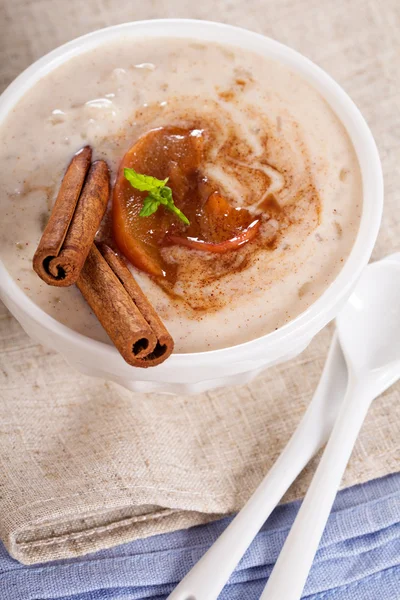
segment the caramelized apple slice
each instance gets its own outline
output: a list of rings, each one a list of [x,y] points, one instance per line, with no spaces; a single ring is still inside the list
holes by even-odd
[[[246,209],[232,207],[226,199],[218,192],[214,192],[209,197],[205,203],[202,212],[202,218],[200,224],[201,233],[204,239],[192,236],[168,235],[165,241],[169,244],[176,244],[199,250],[217,253],[224,253],[238,248],[250,241],[256,236],[260,225],[260,219],[255,217]]]
[[[223,242],[235,238],[243,232],[256,219],[246,208],[235,208],[218,192],[213,192],[208,198],[204,205],[201,226],[202,237],[207,241],[215,243]],[[252,228],[252,232],[256,232],[258,228]]]
[[[175,204],[184,212],[188,194],[185,192],[192,187],[192,179],[196,177],[196,170],[201,161],[203,140],[200,132],[176,127],[166,127],[153,130],[142,136],[126,153],[120,165],[113,193],[113,207],[112,211],[113,233],[117,245],[120,250],[132,264],[154,276],[162,276],[166,274],[167,266],[160,255],[160,246],[166,233],[172,227],[178,232],[185,227],[176,222],[176,218],[162,207],[149,217],[138,217],[147,193],[134,189],[124,177],[124,168],[132,168],[140,173],[154,176],[160,180],[171,176],[171,180],[168,184],[172,189]]]
[[[203,142],[201,132],[174,127],[166,127],[153,130],[140,138],[125,155],[120,166],[113,194],[113,234],[118,247],[130,262],[142,270],[156,277],[168,275],[171,279],[174,275],[161,256],[160,250],[163,245],[179,244],[194,249],[218,253],[224,253],[238,248],[256,237],[260,224],[260,218],[253,215],[246,209],[233,207],[219,192],[214,192],[211,184],[206,178],[199,175],[198,169],[201,163]],[[186,227],[162,207],[149,217],[140,217],[139,213],[147,193],[134,189],[124,177],[124,171],[126,167],[134,169],[139,173],[162,179],[169,177],[168,185],[172,188],[174,202],[190,220],[190,227]]]

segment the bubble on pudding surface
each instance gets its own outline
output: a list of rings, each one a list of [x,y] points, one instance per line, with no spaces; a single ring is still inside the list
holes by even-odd
[[[98,98],[85,102],[85,107],[91,108],[102,109],[108,109],[112,107],[113,107],[113,101],[108,98],[103,97],[105,98]]]
[[[127,72],[124,68],[118,67],[113,69],[111,75],[112,79],[119,82],[124,80],[126,78]]]
[[[100,127],[108,127],[107,123],[113,123],[119,112],[116,105],[110,98],[100,97],[86,101],[83,106],[85,115],[88,119],[88,134],[93,133],[93,129],[97,129]],[[99,125],[104,122],[105,125]]]
[[[65,112],[60,109],[54,109],[51,114],[48,118],[48,122],[52,124],[53,125],[57,125],[65,122],[67,117],[67,116],[66,112]]]
[[[146,71],[153,71],[157,68],[156,67],[153,63],[148,63],[144,62],[146,63],[135,64],[133,68],[138,69]]]

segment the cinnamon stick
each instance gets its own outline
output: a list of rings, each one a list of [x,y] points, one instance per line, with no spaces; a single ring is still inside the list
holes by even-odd
[[[33,268],[46,284],[57,286],[68,286],[74,284],[78,278],[105,212],[110,190],[108,165],[102,160],[94,162],[90,167],[92,151],[90,147],[86,146],[79,151],[72,159],[65,174],[48,223],[44,231],[33,259]]]
[[[171,355],[173,348],[173,340],[152,306],[136,282],[125,263],[105,244],[93,244],[77,282],[77,286],[122,356],[131,365],[145,368],[158,365]]]

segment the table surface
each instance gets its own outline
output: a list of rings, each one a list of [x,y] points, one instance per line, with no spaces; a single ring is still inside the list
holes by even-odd
[[[338,81],[358,105],[370,126],[377,143],[382,161],[385,181],[385,206],[382,225],[372,258],[377,259],[400,248],[400,203],[399,182],[400,146],[400,2],[396,0],[292,0],[268,1],[203,0],[197,3],[190,0],[150,0],[146,1],[90,0],[2,0],[0,7],[0,92],[30,63],[60,44],[87,32],[110,25],[132,20],[167,17],[176,17],[215,20],[241,26],[265,34],[291,46],[317,63]],[[250,472],[246,467],[247,458],[238,452],[234,456],[238,486],[231,494],[229,509],[236,509],[276,456],[303,410],[317,381],[329,341],[329,332],[323,332],[307,351],[287,367],[272,369],[251,385],[230,393],[231,406],[254,407],[254,423],[265,422],[265,427],[259,431],[260,439],[267,434],[275,449],[272,455],[257,453]],[[376,402],[369,416],[344,481],[348,485],[393,471],[399,463],[400,420],[399,415],[400,384]],[[0,363],[11,346],[17,357],[8,370],[0,373],[0,385],[7,389],[8,399],[3,405],[4,416],[20,409],[16,389],[22,379],[22,363],[27,383],[36,367],[48,359],[49,352],[35,349],[36,364],[28,362],[29,348],[21,359],[25,337],[2,308],[4,343],[0,348]],[[289,394],[297,400],[296,415],[279,414],[278,400],[284,394]],[[58,380],[53,371],[47,383],[63,390],[65,368],[57,358],[52,359],[59,370]],[[212,404],[217,415],[220,407],[223,413],[223,392],[218,392],[202,399]],[[309,473],[297,483],[290,497],[297,497],[303,493],[309,480]],[[215,455],[225,458],[234,451],[229,445],[224,449],[214,447]],[[270,430],[267,417],[279,419],[280,429]],[[262,407],[268,391],[268,407]],[[77,379],[76,388],[87,384]]]

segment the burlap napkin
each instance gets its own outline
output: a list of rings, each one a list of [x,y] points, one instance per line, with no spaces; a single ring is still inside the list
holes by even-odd
[[[13,556],[25,564],[78,555],[137,538],[197,524],[240,509],[283,448],[300,419],[318,381],[330,339],[331,327],[322,332],[301,356],[287,364],[271,369],[248,386],[219,390],[195,397],[174,397],[134,394],[106,382],[92,379],[74,372],[61,357],[31,341],[3,306],[0,310],[0,536]],[[201,17],[235,23],[271,35],[299,49],[325,67],[350,92],[370,122],[381,151],[386,180],[386,210],[374,258],[378,258],[399,248],[400,226],[399,218],[398,169],[400,162],[400,91],[398,71],[400,8],[396,0],[387,0],[383,12],[378,1],[338,0],[334,4],[289,0],[283,3],[258,0],[246,4],[206,0],[192,8],[182,8],[180,1],[141,3],[65,0],[4,0],[0,10],[0,79],[3,87],[35,58],[67,39],[95,28],[122,21],[159,16]],[[347,487],[400,469],[400,386],[396,386],[376,401],[368,417],[342,484]],[[290,491],[286,500],[303,495],[313,470],[312,464]]]

